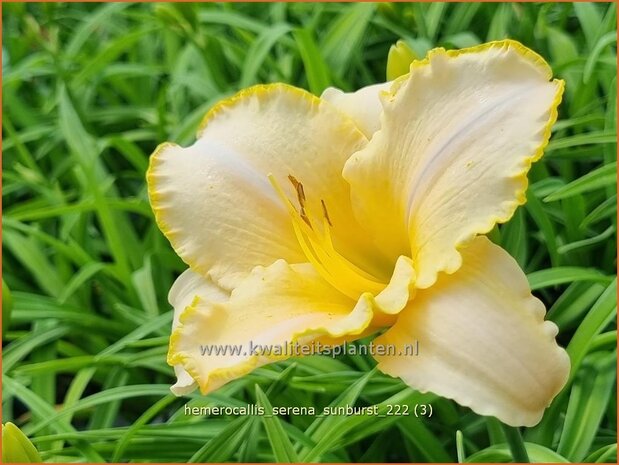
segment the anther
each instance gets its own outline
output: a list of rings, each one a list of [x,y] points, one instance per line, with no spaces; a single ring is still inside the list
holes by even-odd
[[[322,199],[321,198],[321,202],[323,213],[323,214],[329,225],[332,227],[333,225],[330,219],[326,205],[325,201]]]
[[[293,175],[288,175],[288,178],[293,186],[296,192],[299,203],[302,207],[304,207],[306,199],[304,191],[303,184],[296,179]]]

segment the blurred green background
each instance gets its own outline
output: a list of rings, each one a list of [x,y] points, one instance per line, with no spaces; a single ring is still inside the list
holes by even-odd
[[[495,39],[515,38],[544,56],[568,87],[546,156],[531,169],[528,202],[509,222],[490,234],[517,259],[560,330],[559,342],[567,347],[574,367],[571,379],[538,426],[522,431],[523,442],[508,430],[511,447],[525,447],[532,461],[616,462],[616,5],[608,3],[308,4],[157,4],[3,3],[3,12],[3,150],[2,165],[3,239],[3,420],[15,423],[31,438],[45,461],[273,461],[388,462],[512,461],[512,453],[500,424],[444,399],[411,391],[401,382],[370,370],[375,363],[365,356],[309,357],[266,366],[208,396],[177,399],[168,393],[174,374],[164,361],[172,316],[165,297],[175,276],[185,268],[155,225],[147,199],[144,176],[149,155],[157,144],[167,140],[190,145],[202,115],[218,100],[250,84],[283,81],[320,93],[329,84],[349,90],[384,80],[389,47],[402,38],[420,58],[432,47],[460,48]],[[432,403],[433,418],[397,417],[194,417],[183,414],[186,402],[190,406],[287,405],[310,406]]]

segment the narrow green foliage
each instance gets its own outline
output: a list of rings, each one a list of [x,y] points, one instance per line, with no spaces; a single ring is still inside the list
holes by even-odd
[[[299,460],[294,448],[279,419],[273,412],[273,408],[264,392],[260,389],[259,385],[256,385],[256,392],[257,404],[265,409],[265,415],[261,418],[274,454],[275,462],[282,463],[298,462]]]
[[[591,364],[583,367],[575,381],[571,392],[566,414],[565,426],[562,432],[557,452],[572,461],[577,462],[584,459],[595,439],[596,432],[607,409],[610,396],[616,380],[616,376],[613,370],[616,364],[616,353],[611,353],[593,357]]]

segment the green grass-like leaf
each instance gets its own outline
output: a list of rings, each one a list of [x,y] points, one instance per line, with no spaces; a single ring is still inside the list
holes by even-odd
[[[273,414],[273,408],[264,392],[260,389],[259,385],[256,385],[256,396],[258,405],[263,407],[266,412],[262,419],[269,441],[271,445],[276,462],[281,463],[299,462],[297,454],[280,421],[277,416]]]

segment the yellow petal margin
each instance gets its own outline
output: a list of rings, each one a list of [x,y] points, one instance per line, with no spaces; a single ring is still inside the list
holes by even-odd
[[[206,394],[262,365],[294,356],[309,355],[315,348],[310,345],[317,340],[327,340],[338,343],[350,338],[358,337],[369,328],[372,318],[372,295],[366,293],[356,302],[340,293],[327,283],[310,264],[290,265],[281,260],[268,267],[257,267],[232,291],[230,299],[224,302],[214,302],[198,297],[180,314],[180,322],[171,337],[167,364],[183,367],[198,384],[202,393]]]
[[[441,275],[435,285],[428,289],[417,291],[415,298],[399,315],[397,323],[385,333],[375,340],[375,344],[392,345],[397,348],[394,356],[376,356],[379,369],[388,374],[401,378],[410,386],[423,392],[430,391],[444,397],[450,398],[482,415],[495,416],[505,423],[514,426],[533,426],[539,422],[545,409],[566,383],[570,369],[569,356],[556,342],[557,327],[551,322],[544,321],[545,311],[544,304],[532,295],[525,275],[513,258],[502,249],[482,236],[473,240],[470,245],[462,250],[463,266],[453,275]],[[405,347],[418,342],[418,355]]]
[[[367,146],[349,159],[343,172],[351,187],[353,207],[359,221],[393,262],[401,255],[412,257],[417,277],[416,288],[429,288],[435,281],[439,272],[454,273],[462,264],[458,250],[477,235],[487,233],[496,224],[509,220],[517,207],[526,201],[527,173],[532,163],[540,158],[549,140],[564,87],[563,80],[552,80],[552,71],[541,57],[516,41],[506,40],[461,50],[447,51],[441,48],[432,50],[424,60],[412,62],[409,74],[396,79],[389,93],[382,93],[383,110],[381,127]]]

